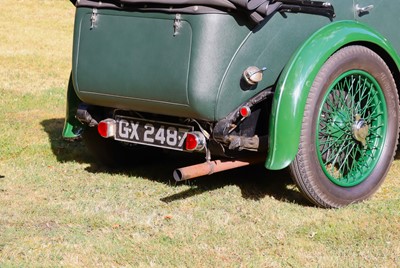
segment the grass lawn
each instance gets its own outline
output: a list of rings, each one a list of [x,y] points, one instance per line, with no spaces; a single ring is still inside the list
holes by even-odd
[[[68,142],[61,139],[65,106],[65,94],[70,70],[74,8],[68,0],[17,1],[0,0],[0,250],[0,267],[95,267],[99,266],[112,267],[126,266],[139,267],[384,267],[400,267],[400,156],[397,157],[385,182],[377,194],[366,202],[336,210],[324,210],[309,205],[292,183],[286,171],[271,172],[258,165],[218,174],[186,183],[174,184],[172,170],[193,161],[177,154],[147,163],[114,169],[107,169],[95,163],[80,141]]]

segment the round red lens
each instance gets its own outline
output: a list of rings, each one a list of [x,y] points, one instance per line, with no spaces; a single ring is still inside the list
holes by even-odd
[[[187,136],[185,142],[185,146],[186,150],[192,151],[196,149],[198,145],[198,140],[195,134],[187,133]]]
[[[97,129],[99,134],[103,137],[106,138],[108,137],[108,124],[105,122],[100,122],[98,125]]]

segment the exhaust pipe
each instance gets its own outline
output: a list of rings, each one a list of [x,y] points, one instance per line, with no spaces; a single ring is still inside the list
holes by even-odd
[[[259,163],[265,161],[265,156],[263,157],[257,157],[249,158],[238,160],[218,160],[210,161],[190,166],[184,167],[177,169],[173,172],[173,176],[176,181],[182,181],[187,180],[206,175],[211,175],[211,174],[240,167],[246,166]]]

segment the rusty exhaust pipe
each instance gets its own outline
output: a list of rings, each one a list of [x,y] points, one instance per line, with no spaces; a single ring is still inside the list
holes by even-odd
[[[215,160],[202,163],[177,169],[173,172],[173,176],[176,181],[182,181],[187,180],[206,175],[211,175],[211,174],[240,167],[246,166],[259,163],[265,160],[265,156],[261,157],[257,157],[235,160]]]

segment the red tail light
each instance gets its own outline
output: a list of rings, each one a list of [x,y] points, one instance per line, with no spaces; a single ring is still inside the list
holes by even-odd
[[[204,149],[205,148],[206,140],[204,136],[201,132],[188,132],[186,137],[185,144],[185,149],[188,151],[196,151],[194,150],[200,151]]]
[[[99,123],[97,127],[98,133],[104,138],[114,137],[116,130],[116,124],[115,120],[111,119],[106,119],[100,122]]]
[[[241,116],[245,118],[246,118],[251,115],[251,110],[248,106],[244,106],[242,107],[241,107],[239,111]]]

